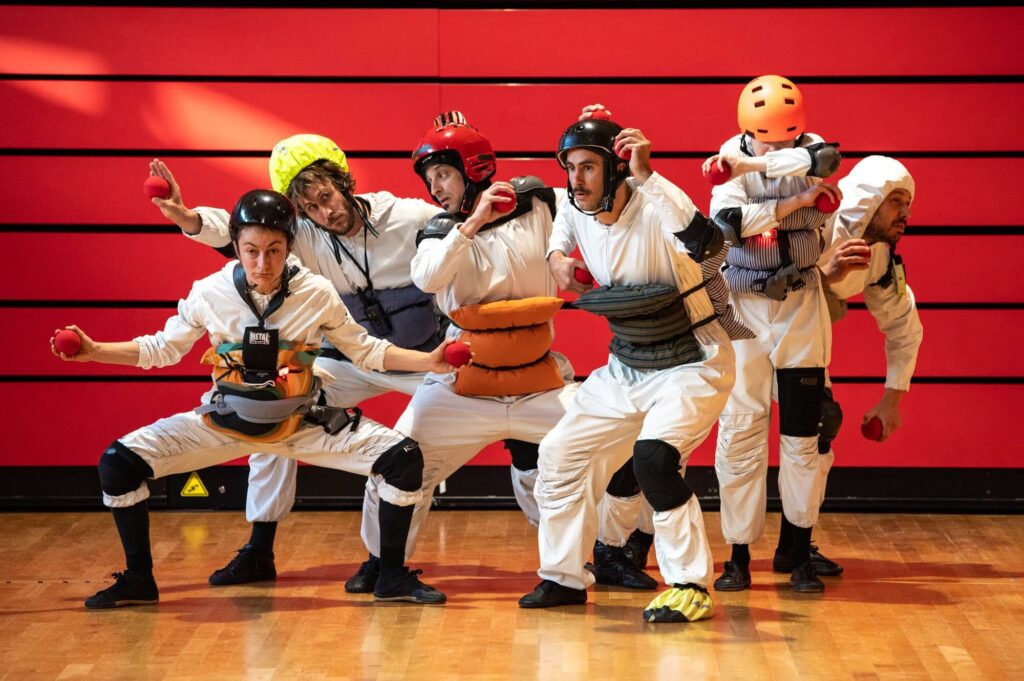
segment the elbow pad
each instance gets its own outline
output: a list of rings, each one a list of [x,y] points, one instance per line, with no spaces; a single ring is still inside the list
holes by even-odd
[[[811,161],[811,166],[807,173],[808,176],[823,178],[827,178],[836,172],[840,165],[841,159],[841,155],[838,149],[840,143],[815,143],[805,148],[809,153]]]
[[[718,254],[724,246],[725,238],[721,230],[710,220],[699,211],[695,211],[694,215],[689,225],[683,230],[673,235],[684,244],[694,261],[699,263]]]
[[[714,218],[715,223],[723,235],[725,240],[734,245],[742,246],[744,240],[741,236],[742,220],[742,208],[738,207],[731,207],[719,211]]]
[[[429,220],[426,227],[416,235],[416,245],[418,246],[423,240],[433,238],[443,239],[451,230],[455,228],[456,223],[455,218],[451,214],[442,212],[436,215]]]

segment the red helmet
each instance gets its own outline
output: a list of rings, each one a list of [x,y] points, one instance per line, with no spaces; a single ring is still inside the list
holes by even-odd
[[[412,155],[415,172],[425,179],[425,169],[431,165],[442,163],[454,166],[460,170],[468,183],[484,183],[495,174],[496,166],[495,154],[489,140],[479,133],[477,129],[469,125],[461,112],[448,112],[436,118],[433,125],[423,136]]]

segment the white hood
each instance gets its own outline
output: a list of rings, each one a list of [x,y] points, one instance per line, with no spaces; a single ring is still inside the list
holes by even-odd
[[[849,174],[837,183],[843,195],[834,224],[835,234],[831,244],[851,238],[862,238],[863,233],[878,207],[891,192],[897,189],[902,189],[908,191],[913,201],[915,190],[915,182],[905,166],[893,158],[877,155],[867,157],[856,164]]]

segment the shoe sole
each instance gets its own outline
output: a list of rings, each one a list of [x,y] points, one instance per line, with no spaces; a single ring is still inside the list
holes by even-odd
[[[86,609],[96,610],[103,609],[114,609],[119,607],[135,605],[150,605],[158,603],[158,599],[146,600],[124,600],[108,605],[93,605],[85,604]]]
[[[359,588],[351,587],[346,583],[344,586],[344,592],[352,594],[370,594],[374,593],[375,587],[375,583],[367,588]]]
[[[736,585],[720,585],[716,582],[713,586],[716,591],[725,592],[737,592],[751,589],[751,583]]]
[[[240,581],[220,582],[216,582],[208,580],[209,585],[215,587],[234,586],[267,582],[272,582],[276,581],[276,575],[272,576],[262,577]]]
[[[377,602],[405,602],[423,605],[442,605],[446,602],[446,598],[443,600],[422,600],[412,596],[390,596],[392,597],[379,596],[375,594],[373,599]]]
[[[586,605],[587,601],[583,600],[581,601],[567,601],[555,603],[527,603],[519,602],[519,607],[526,609],[539,609],[556,607]]]
[[[815,566],[815,574],[819,576],[834,577],[843,575],[844,570],[841,566],[838,570],[831,570],[819,571]],[[783,567],[781,566],[777,567],[773,565],[773,572],[777,574],[789,574],[793,571],[791,567]]]

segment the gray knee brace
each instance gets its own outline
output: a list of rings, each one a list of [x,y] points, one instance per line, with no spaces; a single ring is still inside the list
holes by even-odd
[[[153,472],[150,466],[136,453],[124,445],[119,441],[115,441],[104,451],[99,460],[98,469],[102,492],[110,496],[119,496],[133,492],[139,488],[145,480],[153,477]]]
[[[402,491],[411,492],[417,491],[422,487],[423,479],[424,459],[417,442],[410,438],[406,438],[381,454],[374,463],[371,469],[372,473],[381,475],[388,484]]]
[[[635,443],[633,460],[635,475],[648,502],[655,511],[666,511],[679,507],[688,501],[693,494],[692,490],[680,474],[680,455],[677,449],[660,440],[640,440]]]
[[[801,437],[818,437],[824,389],[824,368],[777,369],[778,397],[780,420],[780,434]]]
[[[539,444],[512,439],[503,440],[504,448],[510,452],[513,467],[520,471],[531,471],[538,468],[539,448]]]

